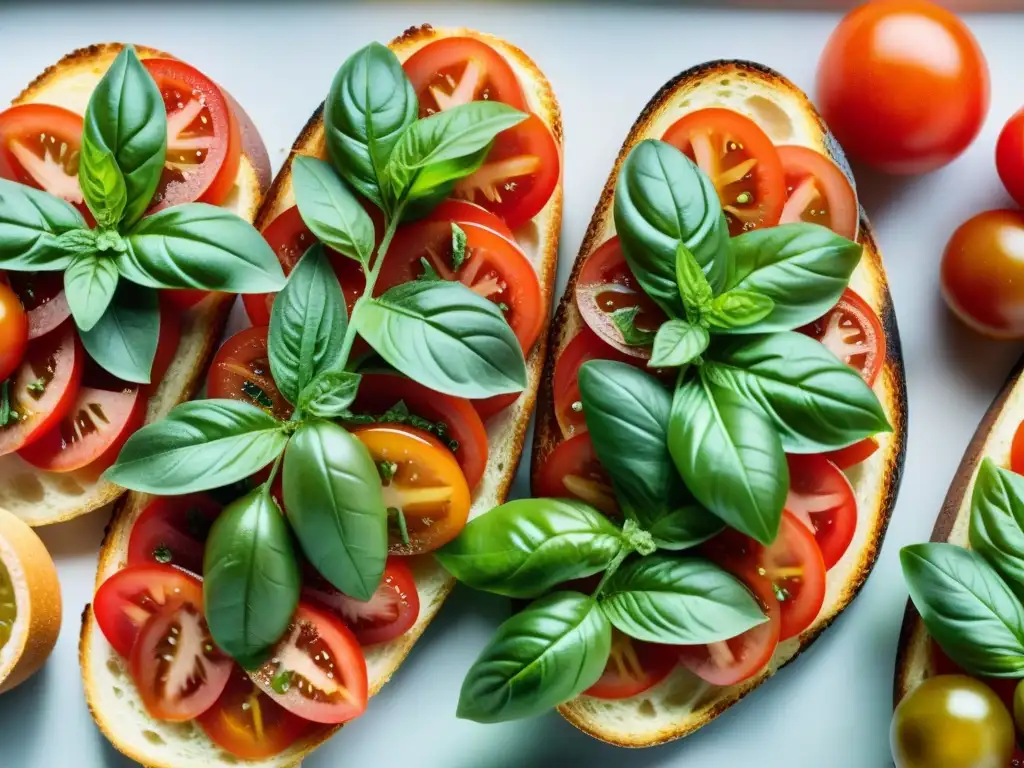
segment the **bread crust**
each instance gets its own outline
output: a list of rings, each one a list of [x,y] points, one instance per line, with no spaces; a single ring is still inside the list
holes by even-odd
[[[886,358],[880,378],[880,398],[895,431],[879,452],[883,465],[879,470],[868,516],[860,508],[858,529],[866,517],[871,522],[842,586],[827,601],[814,624],[800,636],[780,645],[769,667],[753,679],[737,686],[703,692],[697,713],[681,710],[678,719],[645,729],[623,729],[585,705],[585,697],[558,707],[567,720],[587,734],[612,744],[627,747],[648,747],[686,736],[710,722],[791,661],[818,638],[861,589],[876,560],[891,514],[901,477],[905,450],[906,390],[898,328],[878,248],[862,208],[858,240],[865,248],[859,269],[868,288],[864,297],[878,314],[887,336]],[[659,125],[671,117],[678,120],[688,109],[680,106],[706,89],[729,86],[729,100],[740,85],[757,86],[758,94],[777,95],[799,111],[803,133],[821,144],[815,148],[828,154],[853,183],[852,173],[838,145],[804,93],[779,73],[752,62],[717,60],[686,70],[665,84],[648,103],[635,122],[617,158],[603,190],[553,320],[549,343],[552,353],[546,362],[538,407],[532,458],[533,480],[553,449],[563,439],[554,412],[553,388],[554,370],[559,353],[584,323],[575,305],[574,288],[586,257],[610,236],[614,228],[612,207],[615,183],[622,165],[632,148],[644,138],[660,138],[667,125]],[[771,118],[771,109],[753,98],[767,98],[762,95],[743,97],[750,106],[750,116],[765,127],[758,117]],[[643,702],[647,693],[634,698]]]

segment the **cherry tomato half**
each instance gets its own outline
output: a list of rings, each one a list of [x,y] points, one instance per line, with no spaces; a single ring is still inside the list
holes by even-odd
[[[620,512],[608,474],[601,466],[588,433],[583,433],[560,442],[543,461],[538,464],[532,478],[532,496],[544,498],[579,498],[610,516],[618,516]]]
[[[868,304],[851,289],[846,289],[835,307],[820,319],[798,330],[802,333],[818,340],[839,359],[857,370],[869,386],[873,385],[884,364],[886,348],[885,336],[879,318]]]
[[[604,672],[597,682],[582,694],[602,699],[624,699],[640,694],[665,679],[675,666],[678,660],[679,647],[636,641],[613,627],[611,653]]]
[[[207,394],[209,398],[224,398],[237,400],[254,405],[281,419],[287,419],[294,409],[279,391],[271,373],[268,349],[268,328],[263,326],[244,329],[226,340],[215,356],[208,373],[207,384]]]
[[[784,508],[794,515],[812,531],[820,549],[826,569],[830,569],[842,558],[852,541],[857,526],[857,502],[852,485],[840,469],[822,455],[787,455],[790,479],[790,487]]]
[[[989,106],[989,79],[987,65],[978,43],[966,25],[954,13],[925,0],[886,0],[859,5],[842,20],[826,44],[817,69],[817,105],[841,146],[854,158],[889,173],[922,173],[941,167],[958,156],[975,139],[982,125]]]
[[[63,272],[11,272],[7,274],[10,285],[18,297],[28,316],[28,337],[30,341],[57,329],[71,314],[64,290]]]
[[[752,229],[773,226],[778,223],[786,200],[786,181],[781,160],[771,140],[757,124],[745,116],[726,108],[706,108],[685,115],[666,131],[663,141],[674,145],[688,155],[714,183],[733,236]]]
[[[785,173],[787,192],[787,199],[780,218],[782,224],[802,221],[821,225],[850,240],[856,239],[858,229],[859,211],[857,197],[848,179],[835,163],[821,153],[803,146],[779,146],[777,150]]]
[[[205,494],[198,493],[190,495],[154,498],[133,523],[128,544],[127,561],[128,566],[150,563],[171,564],[197,575],[202,575],[205,544],[211,526],[223,507]]]
[[[0,381],[6,380],[20,365],[23,359],[29,338],[29,322],[27,314],[14,291],[5,283],[0,283]]]

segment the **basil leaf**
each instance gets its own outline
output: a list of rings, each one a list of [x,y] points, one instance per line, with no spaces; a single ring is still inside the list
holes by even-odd
[[[605,516],[588,505],[575,501],[545,498],[516,500],[499,506],[468,523],[459,536],[435,553],[438,560],[455,578],[473,588],[515,598],[535,597],[568,580],[589,576],[605,569],[622,549],[623,541],[619,531]]]
[[[774,303],[772,299],[762,294],[747,290],[733,289],[715,298],[706,316],[710,325],[719,329],[734,330],[752,325],[762,320],[770,314],[774,307]]]
[[[316,243],[307,250],[294,267],[283,290],[278,293],[272,307],[268,345],[269,360],[274,380],[282,394],[293,404],[297,403],[301,391],[318,375],[330,369],[339,362],[348,320],[345,303],[339,283],[320,243]]]
[[[624,307],[614,310],[610,314],[611,320],[620,333],[623,343],[632,346],[647,346],[653,343],[656,333],[648,330],[636,328],[636,319],[642,309],[638,306],[633,307]]]
[[[473,101],[431,115],[415,122],[403,133],[394,147],[386,168],[386,172],[393,200],[415,199],[430,193],[443,185],[468,175],[481,166],[492,141],[497,135],[523,121],[528,115],[500,102],[494,101]]]
[[[688,645],[706,644],[725,641],[767,621],[755,598],[740,581],[716,565],[705,559],[653,555],[628,563],[611,576],[600,599],[600,608],[615,627],[631,637],[648,642]]]
[[[795,332],[732,338],[711,348],[701,373],[718,386],[733,390],[752,407],[758,409],[772,422],[785,450],[792,453],[815,453],[846,447],[868,436],[891,429],[877,396],[854,369],[840,361],[819,342]]]
[[[777,535],[789,486],[789,474],[782,445],[774,424],[740,395],[732,390],[714,386],[705,376],[702,368],[699,376],[680,385],[673,400],[668,437],[669,451],[685,484],[699,502],[728,525],[766,545],[771,543]]]
[[[969,534],[971,548],[980,554],[995,570],[1018,597],[1024,600],[1024,478],[1014,472],[999,467],[989,458],[984,458],[978,471],[973,490]]]
[[[316,376],[300,394],[298,405],[304,411],[321,418],[339,418],[347,413],[356,396],[361,379],[361,374],[344,371],[327,371]]]
[[[334,78],[324,108],[324,118],[327,148],[331,162],[338,171],[362,196],[370,200],[383,210],[387,210],[382,188],[385,166],[395,144],[406,128],[416,121],[419,107],[415,92],[395,54],[380,43],[371,43],[348,58]]]
[[[86,229],[85,219],[72,205],[48,193],[0,178],[0,269],[19,271],[63,270],[68,267],[78,251],[63,244],[60,237]]]
[[[201,203],[189,203],[166,208],[141,220],[128,234],[128,250],[116,256],[121,275],[138,284],[152,287],[197,289],[237,293],[258,293],[279,291],[284,285],[284,274],[275,254],[263,237],[251,224],[223,208]]]
[[[415,281],[396,286],[377,298],[360,303],[354,313],[354,320],[360,333],[379,355],[400,372],[436,391],[465,398],[482,398],[521,391],[526,385],[525,361],[518,341],[499,309],[491,302],[475,293],[460,283],[444,281]]]
[[[662,141],[644,140],[631,151],[622,166],[615,190],[614,218],[624,257],[643,290],[673,317],[683,315],[683,309],[676,277],[677,250],[681,243],[692,253],[714,288],[724,281],[728,241],[728,229],[714,184],[678,149]]]
[[[213,639],[219,647],[234,658],[251,661],[266,654],[287,630],[299,600],[301,577],[287,525],[277,503],[264,484],[227,506],[213,524],[206,542],[203,566],[203,595],[205,615]]]
[[[256,406],[234,400],[215,399],[189,402],[176,406],[163,420],[143,427],[129,438],[115,463],[104,475],[108,481],[136,491],[166,495],[178,495],[218,488],[247,478],[279,456],[288,440],[283,424]]]
[[[709,331],[700,324],[694,324],[682,319],[673,319],[661,324],[654,339],[651,358],[648,363],[648,367],[680,367],[694,361],[704,353],[710,341]]]
[[[458,717],[484,723],[501,722],[538,715],[578,695],[594,684],[603,673],[611,648],[611,626],[593,599],[575,592],[558,592],[538,600],[505,622],[471,667],[462,686],[457,713]]]
[[[306,556],[319,573],[338,589],[352,598],[365,601],[372,597],[382,577],[388,552],[387,516],[378,470],[366,447],[354,436],[336,424],[325,421],[316,421],[304,425],[296,431],[286,449],[283,470],[283,493],[289,521]]]
[[[292,164],[292,176],[294,193],[301,217],[306,225],[321,242],[338,252],[367,266],[374,250],[375,240],[374,225],[369,215],[349,188],[335,173],[329,164],[316,158],[301,155],[295,157]]]
[[[761,320],[733,331],[743,333],[792,330],[820,318],[837,303],[861,257],[862,247],[822,226],[804,223],[793,223],[743,233],[730,241],[733,269],[726,286],[728,290],[741,289],[756,292],[772,300],[775,304],[770,313]]]
[[[995,677],[1020,677],[1024,670],[1024,609],[1018,599],[981,555],[951,544],[927,543],[904,547],[900,553],[901,566],[912,600],[929,632],[950,658],[971,674]]]
[[[627,503],[622,505],[636,517],[641,527],[649,532],[658,548],[675,551],[684,550],[699,545],[721,532],[725,527],[721,520],[699,504],[685,491],[686,498],[676,501],[677,506],[667,509],[661,508],[654,511],[633,506]]]
[[[677,248],[675,258],[676,281],[681,299],[689,317],[698,318],[709,310],[714,298],[712,288],[702,268],[691,251],[684,245],[680,243]]]
[[[148,208],[159,183],[165,162],[168,129],[165,105],[160,91],[131,46],[124,46],[92,93],[85,113],[79,171],[79,180],[87,203],[102,227],[112,228],[122,221],[127,228],[133,226]]]
[[[81,341],[89,355],[106,371],[126,381],[143,384],[150,383],[153,364],[159,339],[160,317],[157,293],[153,290],[133,285],[120,280],[105,311],[90,329],[80,329]],[[66,290],[69,306],[74,307],[73,302],[82,298],[72,299],[70,292]]]
[[[78,327],[83,331],[90,331],[105,313],[113,298],[118,284],[118,272],[113,260],[92,254],[85,254],[77,257],[64,273],[65,294],[72,314]]]

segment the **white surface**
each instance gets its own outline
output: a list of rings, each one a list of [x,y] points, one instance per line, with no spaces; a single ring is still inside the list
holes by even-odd
[[[968,18],[991,63],[993,103],[982,135],[964,156],[942,171],[912,181],[890,180],[859,173],[860,195],[875,226],[890,274],[905,355],[911,407],[909,446],[902,491],[879,564],[858,600],[804,657],[713,724],[686,740],[646,751],[625,752],[590,739],[553,714],[533,721],[486,727],[454,718],[462,676],[508,608],[504,601],[459,589],[395,678],[372,702],[367,713],[307,761],[309,768],[346,765],[408,765],[458,768],[577,765],[646,768],[684,764],[692,768],[727,766],[863,768],[890,764],[887,742],[894,652],[906,595],[896,559],[900,545],[925,539],[967,441],[1021,348],[979,340],[949,319],[938,295],[938,264],[945,241],[957,224],[977,211],[1008,204],[993,165],[994,142],[1005,119],[1024,103],[1019,67],[1024,15],[972,16]],[[275,169],[347,55],[372,39],[386,41],[412,24],[469,25],[501,35],[525,49],[548,75],[562,104],[566,138],[565,209],[560,276],[563,283],[614,157],[639,110],[664,81],[691,65],[715,58],[742,57],[774,67],[805,88],[812,88],[816,60],[838,14],[730,12],[637,3],[562,6],[538,3],[480,4],[462,9],[438,4],[362,5],[279,3],[258,7],[176,4],[162,8],[137,4],[64,6],[35,2],[22,9],[0,7],[0,104],[8,101],[38,72],[75,47],[108,40],[126,40],[167,49],[219,80],[245,106],[265,137]],[[40,675],[0,700],[0,767],[49,768],[129,765],[111,749],[89,718],[76,660],[80,613],[91,595],[97,550],[106,515],[97,515],[40,531],[59,566],[65,601],[64,628],[54,656]]]

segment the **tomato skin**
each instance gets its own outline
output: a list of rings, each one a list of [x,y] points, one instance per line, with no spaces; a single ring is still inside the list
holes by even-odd
[[[989,106],[989,78],[987,65],[978,43],[965,24],[951,12],[925,0],[887,0],[859,5],[842,20],[826,44],[818,66],[816,105],[845,151],[852,157],[885,172],[900,174],[924,173],[939,168],[956,158],[978,135]]]
[[[1021,109],[1010,118],[1001,130],[996,147],[996,163],[999,176],[1008,193],[1019,206],[1024,206],[1024,109]]]
[[[818,320],[797,330],[819,341],[841,360],[857,370],[869,386],[873,386],[884,365],[886,353],[886,338],[880,320],[868,303],[851,289],[847,288],[835,307]]]
[[[206,494],[198,493],[182,496],[154,498],[136,519],[130,533],[127,555],[127,566],[163,562],[178,567],[198,576],[202,576],[205,542],[211,526],[223,507]]]
[[[17,296],[9,285],[0,283],[0,382],[5,380],[20,366],[28,342],[29,328],[28,317]]]
[[[874,454],[880,446],[876,438],[868,437],[850,446],[822,454],[841,470],[848,469],[861,463]]]
[[[610,516],[618,516],[620,511],[616,501],[609,476],[600,463],[588,433],[583,433],[562,441],[540,462],[535,463],[535,469],[531,480],[532,496],[542,498],[579,498]]]
[[[281,419],[286,419],[291,415],[293,408],[280,392],[271,375],[268,348],[268,328],[263,326],[245,329],[226,340],[215,356],[207,375],[207,394],[209,398],[224,398],[236,400],[260,407]]]
[[[448,198],[442,202],[426,217],[426,221],[455,223],[460,225],[467,224],[475,224],[489,229],[515,243],[515,237],[508,225],[499,217],[478,204],[455,198]]]
[[[605,671],[600,680],[581,694],[601,699],[614,700],[635,696],[651,688],[666,678],[674,668],[678,660],[678,647],[635,640],[613,627],[612,632],[612,651]]]
[[[63,272],[12,272],[7,275],[8,281],[27,313],[28,321],[28,337],[30,341],[45,335],[61,326],[70,316],[70,309],[63,288]]]
[[[1018,426],[1014,434],[1011,446],[1010,469],[1017,474],[1024,474],[1024,420]]]
[[[838,467],[822,455],[787,455],[790,479],[790,487],[785,508],[811,530],[820,549],[825,568],[830,569],[843,557],[853,539],[857,523],[857,504],[854,491],[849,481]]]

